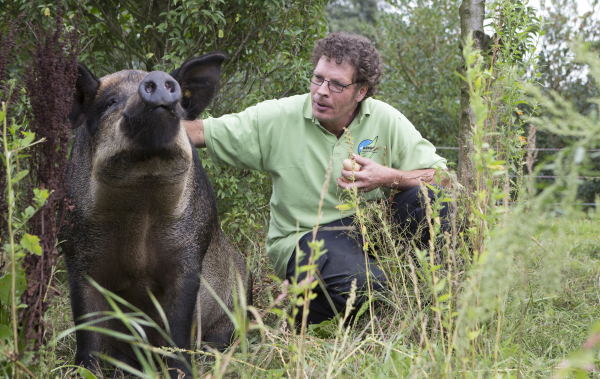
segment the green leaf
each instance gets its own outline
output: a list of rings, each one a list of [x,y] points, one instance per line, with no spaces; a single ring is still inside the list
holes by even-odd
[[[39,207],[41,207],[45,202],[49,196],[49,192],[46,188],[41,190],[37,188],[33,188],[34,195],[34,199]]]
[[[23,179],[29,172],[29,170],[23,170],[19,172],[15,176],[15,177],[11,179],[11,185],[13,185]]]
[[[77,374],[82,376],[85,379],[97,379],[97,378],[92,372],[87,369],[83,367],[79,367],[77,371]]]
[[[580,369],[576,369],[574,373],[575,373],[575,377],[578,379],[587,379],[590,377],[588,372],[586,370]]]
[[[13,337],[12,329],[9,325],[3,324],[5,325],[0,325],[0,340],[7,340]]]
[[[480,333],[479,329],[474,331],[471,331],[467,333],[467,336],[470,341],[472,341],[478,337]]]
[[[351,205],[347,203],[348,204],[344,204],[336,206],[336,210],[337,209],[341,211],[347,211],[351,209],[352,209],[352,207]]]
[[[35,209],[31,206],[29,206],[25,209],[24,214],[27,219],[28,219],[32,217],[35,213]]]
[[[36,255],[41,256],[42,253],[42,249],[40,245],[40,241],[39,237],[25,233],[25,234],[21,240],[20,244],[27,250],[32,253]]]
[[[25,138],[23,138],[20,142],[20,146],[23,147],[28,147],[33,141],[35,137],[35,134],[36,133],[23,131],[22,133],[24,134]]]
[[[443,277],[438,284],[435,286],[435,293],[437,293],[444,289],[445,287],[446,281]]]
[[[369,306],[369,302],[371,301],[365,301],[362,305],[360,309],[358,311],[356,315],[356,319],[358,319],[361,315],[365,313]]]
[[[11,304],[12,273],[7,274],[0,278],[0,302],[7,305]],[[15,297],[18,302],[23,292],[27,289],[27,285],[26,280],[24,276],[18,273],[16,277],[15,293]]]

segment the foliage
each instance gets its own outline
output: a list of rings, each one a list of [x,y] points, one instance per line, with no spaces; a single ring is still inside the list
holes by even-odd
[[[241,247],[246,247],[248,240],[266,238],[269,215],[268,203],[271,195],[272,183],[269,174],[223,166],[215,166],[206,150],[198,150],[201,157],[203,166],[209,174],[217,201],[219,217],[222,226],[229,236],[231,241]]]
[[[27,308],[28,304],[21,301],[21,297],[28,289],[28,280],[36,280],[27,276],[25,260],[28,256],[42,256],[43,252],[39,237],[26,232],[27,223],[44,205],[50,194],[47,189],[34,189],[32,203],[23,208],[19,208],[28,200],[23,198],[29,188],[25,183],[30,170],[24,169],[22,163],[28,157],[27,151],[44,140],[35,141],[35,133],[26,131],[13,119],[9,126],[6,102],[3,102],[0,113],[2,153],[2,166],[6,173],[6,189],[7,209],[7,241],[3,241],[1,265],[9,263],[9,267],[1,273],[0,281],[0,371],[9,377],[19,378],[22,372],[30,372],[27,366],[35,364],[34,355],[31,350],[36,340],[31,340],[32,337],[21,324],[17,312]],[[2,95],[9,99],[15,83],[14,81],[7,84],[8,93]]]
[[[473,247],[473,253],[476,260],[485,250],[485,242],[489,237],[491,229],[496,225],[498,217],[506,208],[499,207],[501,201],[505,201],[509,194],[497,182],[497,176],[505,176],[506,183],[506,171],[502,165],[507,161],[497,160],[497,152],[490,146],[489,139],[490,131],[485,129],[490,117],[490,104],[484,96],[488,82],[493,74],[492,70],[484,68],[484,59],[480,52],[470,50],[473,42],[470,38],[463,49],[464,58],[467,67],[464,79],[468,86],[471,107],[474,117],[471,127],[472,127],[471,139],[473,144],[473,154],[471,158],[474,169],[473,188],[471,188],[470,207],[472,213],[469,218],[470,226],[468,230]],[[507,139],[507,135],[502,135],[502,139]]]
[[[435,2],[396,0],[389,2],[394,11],[380,12],[375,27],[367,29],[383,58],[385,66],[383,80],[377,98],[385,101],[401,111],[416,127],[422,135],[436,146],[452,147],[459,145],[457,140],[459,105],[457,91],[459,82],[456,71],[460,63],[460,52],[458,45],[460,34],[460,23],[457,17],[460,0],[446,0]],[[440,153],[450,161],[457,162],[458,156],[455,150],[445,150]]]
[[[325,21],[322,13],[324,0],[306,1],[302,0],[210,1],[139,1],[90,0],[86,1],[64,1],[65,12],[63,22],[78,32],[83,48],[78,58],[99,76],[123,69],[172,70],[188,58],[218,49],[230,56],[224,64],[219,94],[204,117],[238,112],[262,100],[283,97],[306,92],[308,87],[308,71],[312,68],[309,59],[315,40],[322,37],[325,31]],[[206,153],[203,164],[209,175],[217,196],[219,212],[226,233],[239,243],[246,236],[261,232],[267,218],[271,184],[269,175],[249,171],[216,167]],[[24,11],[24,22],[33,25],[48,25],[50,16],[56,13],[56,3],[43,0],[27,1],[13,1],[3,12],[4,17],[15,17]],[[31,57],[25,49],[14,61],[26,61]],[[18,64],[9,67],[15,77],[19,73]],[[24,43],[31,45],[35,40],[28,34]]]
[[[600,2],[596,0],[589,2],[589,10],[584,12],[578,2],[573,0],[548,0],[543,3],[543,13],[549,22],[544,26],[545,35],[540,47],[539,60],[540,72],[539,83],[548,91],[554,91],[571,100],[579,113],[586,115],[594,110],[598,111],[598,105],[587,100],[596,97],[600,94],[598,83],[585,68],[583,64],[574,59],[573,53],[570,49],[570,45],[578,36],[588,42],[592,51],[600,52]],[[572,140],[567,136],[558,135],[541,130],[537,138],[538,148],[562,148],[570,144]],[[586,179],[579,190],[579,198],[584,202],[588,203],[593,202],[596,194],[600,192],[600,179]],[[540,160],[550,159],[554,152],[540,151]],[[596,158],[594,162],[600,165],[600,159]]]
[[[230,56],[224,67],[220,95],[211,107],[211,113],[216,116],[241,110],[265,98],[278,98],[306,91],[307,73],[310,68],[305,58],[310,54],[315,40],[323,35],[325,27],[322,11],[323,1],[311,1],[257,0],[252,2],[219,0],[146,2],[138,0],[119,2],[112,0],[91,0],[83,2],[66,1],[64,22],[77,27],[84,48],[78,58],[99,76],[124,69],[173,70],[188,58],[212,51],[222,51]],[[9,6],[6,16],[27,12],[28,21],[43,21],[43,15],[56,13],[56,3],[36,0],[35,4],[28,1],[18,1]]]
[[[550,164],[537,166],[537,171],[546,170],[551,170],[558,178],[541,192],[540,198],[547,202],[558,202],[562,204],[553,204],[554,211],[561,214],[574,202],[580,183],[578,179],[579,175],[596,176],[600,174],[594,158],[598,155],[586,153],[587,151],[596,149],[600,143],[599,116],[600,111],[593,109],[587,114],[581,114],[576,104],[557,92],[550,90],[549,94],[545,94],[538,88],[534,87],[529,90],[544,110],[544,114],[537,118],[532,118],[529,123],[548,132],[565,137],[569,144],[555,156]],[[591,49],[591,44],[579,40],[573,47],[576,62],[587,66],[591,77],[596,81],[600,81],[600,64],[597,52]],[[600,105],[600,96],[588,99],[591,104]]]
[[[70,137],[70,127],[65,120],[69,111],[75,82],[77,40],[74,33],[64,33],[60,13],[47,33],[36,26],[30,26],[30,31],[36,39],[31,56],[33,61],[25,68],[25,78],[19,81],[13,79],[0,83],[0,98],[3,102],[3,116],[6,123],[9,113],[12,119],[9,127],[5,125],[3,136],[3,162],[7,170],[2,172],[3,196],[6,201],[2,208],[0,238],[10,241],[12,277],[16,278],[19,270],[20,283],[26,284],[24,290],[19,292],[19,301],[12,300],[13,311],[18,308],[18,320],[16,312],[3,319],[13,323],[16,339],[17,323],[22,344],[19,351],[17,344],[9,360],[17,363],[33,350],[37,359],[37,352],[46,339],[47,333],[44,315],[50,306],[54,293],[54,276],[57,256],[56,240],[60,222],[57,218],[57,211],[65,195],[64,174]],[[2,80],[13,75],[7,67],[19,61],[17,45],[23,45],[22,36],[25,30],[18,25],[24,20],[22,16],[8,23],[6,34],[2,30],[2,38],[7,48],[0,59]],[[15,253],[14,239],[24,233],[20,243],[21,249]],[[14,294],[16,290],[14,279],[11,287],[6,284],[5,290]],[[7,256],[2,254],[2,267],[7,261]],[[32,143],[36,135],[43,143]],[[36,208],[28,205],[35,202]],[[23,208],[23,213],[14,213]]]
[[[25,89],[28,96],[31,114],[31,121],[27,128],[45,142],[31,149],[27,164],[30,169],[29,185],[46,189],[50,194],[44,206],[29,222],[29,228],[32,234],[39,236],[43,252],[41,256],[31,255],[25,258],[25,264],[28,281],[28,288],[21,299],[29,306],[20,312],[20,320],[25,324],[26,338],[36,340],[35,350],[44,342],[46,332],[43,317],[50,305],[50,301],[55,294],[53,277],[58,253],[56,242],[61,221],[56,212],[64,204],[66,193],[66,173],[68,149],[70,144],[71,126],[67,120],[74,94],[77,70],[78,36],[73,31],[65,32],[61,20],[62,11],[59,7],[53,28],[44,33],[37,27],[32,29],[37,39],[31,65],[25,72]],[[29,198],[34,197],[30,191]]]
[[[379,13],[379,0],[352,0],[348,1],[340,0],[333,0],[328,2],[325,11],[325,16],[327,20],[329,32],[333,32],[344,31],[359,34],[364,34],[366,25],[372,26],[375,22]]]
[[[579,37],[590,43],[590,48],[596,52],[600,47],[600,19],[598,15],[600,4],[597,0],[590,2],[591,9],[585,13],[577,9],[578,2],[570,0],[549,0],[543,5],[547,5],[545,11],[548,22],[545,26],[545,35],[541,45],[539,54],[540,74],[539,82],[544,88],[558,92],[563,96],[571,99],[578,111],[583,114],[588,114],[598,106],[587,101],[591,97],[598,96],[598,85],[589,72],[584,69],[585,65],[575,59],[569,45]]]
[[[535,53],[540,39],[545,33],[540,31],[543,26],[543,19],[535,14],[534,9],[517,2],[494,1],[490,5],[490,16],[494,30],[493,48],[489,55],[490,73],[482,93],[490,113],[488,118],[483,125],[482,138],[497,155],[498,160],[506,166],[507,175],[501,180],[506,187],[505,192],[513,191],[512,200],[517,200],[516,194],[521,186],[525,156],[524,148],[535,149],[534,134],[530,135],[529,145],[523,135],[523,109],[530,114],[537,111],[537,105],[528,99],[524,86],[536,80],[527,72],[537,73],[538,69],[537,57]],[[527,156],[531,160],[531,153]]]
[[[0,42],[3,47],[0,53],[0,101],[6,104],[7,108],[11,108],[11,99],[22,111],[25,107],[21,101],[20,105],[16,100],[19,96],[9,96],[19,88],[10,88],[10,86],[17,87],[17,84],[13,81],[10,85],[7,81],[7,62],[11,56],[17,44],[16,40],[22,31],[17,27],[18,21],[13,20],[8,23],[5,34],[3,30],[0,34]],[[8,203],[6,194],[3,190],[0,194],[0,215],[7,215],[8,207]],[[0,217],[0,238],[7,231],[8,225],[5,217]],[[7,183],[6,180],[6,171],[2,170],[0,173],[0,187],[5,188]],[[22,95],[20,100],[25,100]]]

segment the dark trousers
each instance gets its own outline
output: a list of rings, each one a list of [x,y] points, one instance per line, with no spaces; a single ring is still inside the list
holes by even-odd
[[[371,257],[367,256],[367,264],[362,247],[362,237],[352,228],[353,222],[353,217],[348,217],[325,225],[318,229],[316,240],[324,240],[324,247],[327,251],[317,260],[317,273],[321,282],[314,290],[318,296],[310,302],[309,309],[308,322],[316,324],[334,317],[337,312],[341,312],[345,307],[350,290],[352,280],[356,279],[358,294],[364,293],[367,289],[367,273],[373,291],[384,291],[386,287],[386,282],[384,274]],[[421,227],[420,241],[415,241],[418,246],[426,247],[430,238],[426,218],[426,208],[422,193],[419,187],[415,187],[406,191],[396,194],[392,201],[392,209],[393,219],[410,239]],[[299,246],[304,254],[297,266],[308,265],[310,251],[307,243],[312,240],[312,233],[308,233],[299,240]],[[440,211],[442,233],[449,230],[448,212],[449,208],[446,204]],[[288,279],[294,277],[296,265],[296,252],[294,251],[288,263],[286,275]],[[367,300],[365,296],[357,296],[354,305],[354,309],[359,309],[363,303]],[[428,189],[429,198],[434,201],[436,196],[432,190]],[[306,273],[301,273],[298,277],[298,282],[306,277]],[[298,321],[303,313],[299,308]],[[329,300],[325,292],[329,295]]]

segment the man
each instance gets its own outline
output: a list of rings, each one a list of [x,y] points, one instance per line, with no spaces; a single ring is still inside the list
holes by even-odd
[[[307,264],[310,252],[307,243],[312,240],[312,231],[317,222],[317,212],[327,169],[330,163],[336,181],[330,184],[323,200],[321,225],[330,227],[318,232],[317,239],[324,239],[327,252],[316,262],[322,285],[316,287],[317,298],[310,302],[309,323],[317,323],[329,319],[344,308],[352,280],[357,278],[357,287],[365,291],[368,273],[372,274],[371,283],[374,290],[383,291],[385,287],[384,275],[370,257],[368,271],[362,246],[341,227],[352,225],[352,211],[342,215],[336,208],[344,189],[354,187],[363,192],[366,200],[384,199],[390,196],[390,189],[402,191],[393,198],[397,222],[414,232],[424,217],[419,191],[419,181],[435,183],[435,168],[445,169],[445,160],[434,153],[435,149],[400,112],[383,102],[372,99],[381,78],[381,57],[367,38],[345,33],[334,33],[317,42],[312,55],[313,69],[310,94],[262,102],[240,113],[184,123],[196,147],[207,147],[215,163],[269,172],[273,181],[273,193],[270,203],[271,217],[267,242],[267,251],[279,278],[294,277],[296,266],[296,245],[305,253],[298,264]],[[349,141],[343,132],[347,128],[353,142],[352,153],[361,170],[354,173],[354,181],[350,180],[353,173],[343,169],[342,161],[348,157]],[[358,297],[354,307],[360,307],[365,297]]]

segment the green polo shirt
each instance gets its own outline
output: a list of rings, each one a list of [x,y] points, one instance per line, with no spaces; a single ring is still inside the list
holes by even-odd
[[[342,161],[350,156],[348,140],[344,135],[339,139],[327,130],[312,116],[310,93],[281,99],[264,101],[239,113],[204,120],[204,135],[209,154],[216,164],[267,172],[271,174],[273,185],[273,192],[270,202],[270,222],[267,240],[267,251],[277,275],[284,279],[288,261],[299,239],[316,225],[319,202],[328,166],[331,159],[331,178],[323,203],[321,225],[349,216],[352,212],[341,213],[336,207],[343,192],[334,178],[341,176]],[[401,113],[386,103],[370,98],[361,102],[359,112],[348,128],[352,139],[352,151],[387,166],[406,171],[429,168],[445,167],[446,160],[435,153],[435,147],[425,139]],[[366,201],[389,196],[389,189],[378,189],[364,194]]]

